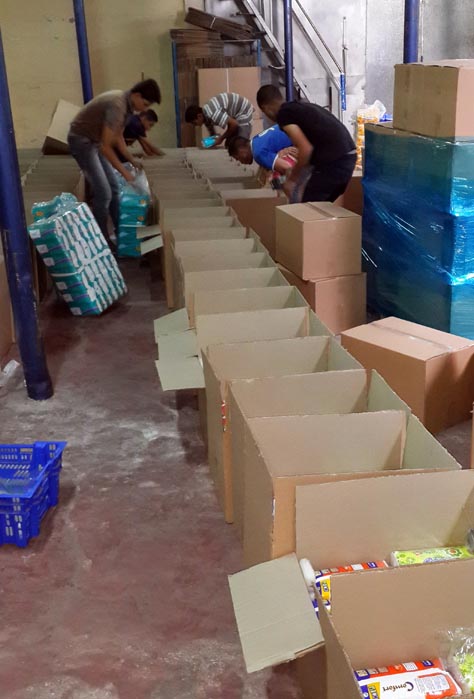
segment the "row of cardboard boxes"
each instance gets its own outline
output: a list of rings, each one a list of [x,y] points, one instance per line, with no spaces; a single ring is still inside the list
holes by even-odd
[[[190,256],[175,234],[182,224],[177,213],[170,227],[170,249],[166,264],[173,264],[173,289],[184,308],[154,322],[159,354],[157,368],[164,388],[201,388],[201,406],[208,444],[210,469],[226,519],[234,524],[242,541],[245,565],[253,566],[229,579],[247,669],[253,671],[297,658],[298,677],[306,697],[361,697],[354,670],[434,657],[441,655],[441,634],[462,625],[474,625],[474,604],[470,594],[474,560],[340,574],[331,579],[331,611],[318,599],[319,620],[297,561],[306,557],[317,570],[387,559],[393,550],[461,545],[474,522],[474,472],[460,472],[460,467],[375,370],[369,373],[342,347],[305,303],[297,289],[282,285],[258,287],[256,274],[281,281],[280,272],[274,267],[214,270],[217,242],[206,242],[201,255]],[[468,416],[472,391],[473,343],[392,318],[369,326],[376,337],[350,338],[365,356],[365,367],[377,359],[402,377],[406,387],[424,408],[433,404],[454,423]],[[272,298],[273,306],[261,308],[262,292]],[[209,162],[201,154],[194,166]],[[251,235],[250,244],[262,246],[256,237]]]

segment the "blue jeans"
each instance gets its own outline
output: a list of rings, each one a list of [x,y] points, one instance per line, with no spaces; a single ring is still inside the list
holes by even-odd
[[[87,137],[76,134],[70,131],[68,135],[68,141],[71,153],[76,160],[83,173],[92,193],[92,212],[106,240],[110,243],[110,239],[108,227],[108,219],[110,215],[117,235],[119,225],[119,187],[117,177],[114,169],[108,160],[101,154],[99,144],[90,141]]]

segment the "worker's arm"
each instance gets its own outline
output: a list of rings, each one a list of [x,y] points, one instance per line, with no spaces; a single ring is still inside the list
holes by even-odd
[[[302,171],[309,163],[314,149],[312,145],[306,137],[300,127],[294,124],[291,124],[283,127],[283,129],[287,134],[297,149],[298,153],[297,158],[297,162],[293,168],[289,179],[293,182],[297,182]]]
[[[147,138],[143,137],[138,138],[140,144],[146,156],[163,156],[164,154],[162,150],[154,146]]]
[[[286,174],[293,169],[293,165],[284,159],[281,151],[277,156],[273,164],[273,170],[275,170],[281,174]]]
[[[134,178],[133,174],[126,169],[123,164],[117,156],[114,149],[115,148],[134,165],[134,161],[124,142],[123,135],[115,130],[106,125],[103,126],[102,135],[100,146],[101,153],[105,156],[110,163],[124,178],[128,182],[132,182]]]
[[[134,157],[127,146],[124,138],[122,133],[116,135],[115,147],[128,162],[138,169],[142,168],[141,162]]]
[[[233,117],[229,117],[227,123],[227,127],[225,132],[217,138],[215,145],[219,145],[223,142],[230,139],[237,134],[239,128],[239,124],[237,120]]]

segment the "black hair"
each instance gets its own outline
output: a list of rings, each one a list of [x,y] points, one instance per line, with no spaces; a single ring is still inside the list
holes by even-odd
[[[202,108],[197,105],[190,105],[186,110],[185,115],[185,119],[186,123],[193,123],[202,112]]]
[[[158,116],[154,110],[150,109],[149,109],[140,113],[140,117],[144,118],[153,123],[157,123],[158,121]]]
[[[230,140],[227,147],[228,152],[231,157],[236,157],[239,148],[246,146],[250,144],[250,140],[241,136],[237,136]]]
[[[150,103],[161,104],[161,92],[159,87],[157,83],[154,79],[147,79],[137,83],[131,88],[130,93],[139,93],[142,97],[142,98]]]
[[[256,98],[257,98],[257,103],[260,108],[264,107],[263,106],[275,101],[281,102],[283,99],[280,91],[276,85],[268,84],[263,86],[258,90]]]

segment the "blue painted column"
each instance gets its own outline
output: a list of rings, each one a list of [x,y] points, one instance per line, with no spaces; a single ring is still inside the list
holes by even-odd
[[[420,0],[405,0],[404,42],[404,55],[403,59],[404,63],[410,63],[417,62],[419,58],[418,52],[419,42],[419,24]]]
[[[93,91],[90,62],[88,45],[87,32],[84,4],[84,0],[73,0],[76,32],[80,65],[83,99],[84,103],[89,102],[93,97]]]
[[[293,58],[293,28],[292,5],[292,0],[284,0],[284,30],[285,52],[285,70],[286,98],[288,102],[294,99]]]
[[[37,308],[33,285],[33,276],[29,241],[24,210],[20,176],[2,40],[0,31],[0,219],[0,226],[16,333],[16,338],[22,362],[28,396],[35,400],[45,400],[53,396],[53,389],[46,362],[43,345],[38,325]]]

